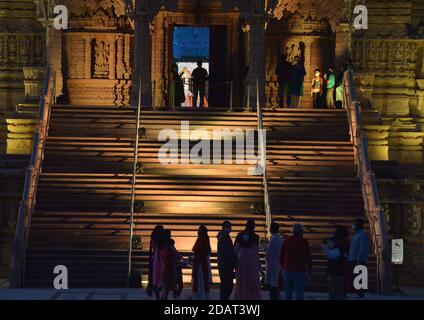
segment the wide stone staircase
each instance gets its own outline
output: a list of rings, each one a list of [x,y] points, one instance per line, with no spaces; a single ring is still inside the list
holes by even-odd
[[[136,112],[126,107],[54,105],[52,112],[44,162],[38,185],[36,207],[30,222],[25,267],[25,287],[52,287],[55,265],[65,265],[69,270],[69,287],[124,287],[127,283],[130,205],[136,123]],[[159,134],[165,129],[177,136],[180,146],[187,142],[192,147],[196,142],[188,142],[189,137],[181,127],[183,121],[187,121],[191,133],[198,128],[213,152],[213,129],[228,130],[223,136],[230,137],[239,128],[238,134],[257,129],[257,116],[255,112],[227,112],[222,110],[194,111],[143,110],[141,114],[134,221],[135,244],[131,259],[133,272],[140,272],[146,281],[149,236],[155,225],[162,224],[171,230],[178,250],[188,258],[197,235],[196,231],[200,224],[208,225],[213,252],[211,259],[215,281],[217,280],[216,259],[216,235],[225,219],[233,222],[233,235],[242,230],[246,220],[253,217],[256,221],[258,233],[264,240],[266,236],[266,222],[263,206],[262,177],[249,175],[253,166],[246,163],[208,164],[180,163],[189,156],[183,148],[178,150],[179,163],[162,164],[157,153],[166,141],[158,141]],[[288,236],[293,223],[304,223],[306,237],[310,240],[314,259],[314,274],[309,284],[312,289],[323,289],[326,285],[325,260],[321,252],[321,239],[331,236],[336,224],[351,225],[353,218],[364,215],[360,184],[354,172],[353,147],[349,139],[346,112],[336,110],[276,110],[264,110],[264,123],[267,130],[267,167],[270,186],[272,218],[282,224],[282,232]],[[190,282],[190,269],[184,269],[185,281]],[[371,260],[371,269],[375,274],[375,260]],[[236,143],[234,137],[230,139],[234,151]]]
[[[272,219],[281,224],[281,232],[286,235],[290,235],[293,224],[299,223],[304,226],[305,236],[309,241],[313,258],[313,272],[308,284],[315,289],[323,289],[327,288],[326,277],[326,259],[322,253],[322,240],[332,236],[337,225],[344,225],[352,232],[351,226],[355,218],[361,217],[365,219],[361,186],[354,169],[354,151],[349,135],[346,110],[324,110],[270,109],[264,111],[264,126],[267,130],[267,167],[270,192]],[[371,290],[376,290],[376,261],[375,256],[371,255],[369,269]],[[372,246],[370,242],[370,251]]]
[[[52,286],[53,270],[55,265],[65,265],[69,269],[69,287],[126,287],[128,260],[129,224],[134,144],[136,128],[136,113],[128,108],[101,107],[53,106],[44,164],[38,185],[36,210],[31,219],[26,260],[25,286]],[[134,248],[132,259],[132,271],[141,271],[145,278],[150,234],[155,225],[161,224],[170,229],[179,251],[188,257],[195,242],[199,224],[205,224],[209,228],[212,248],[216,251],[216,235],[225,219],[233,222],[235,232],[241,231],[247,218],[255,218],[261,238],[265,237],[265,218],[261,211],[263,199],[261,178],[248,175],[250,165],[236,164],[163,164],[158,161],[158,150],[165,142],[158,142],[158,136],[162,129],[174,130],[181,144],[189,138],[181,130],[181,122],[186,120],[191,131],[204,128],[210,135],[210,140],[205,140],[212,146],[213,130],[255,129],[257,125],[256,113],[234,112],[201,112],[143,111],[141,115],[140,142],[138,152],[139,163],[137,176],[134,233],[141,243]],[[187,156],[180,148],[177,157]],[[216,259],[214,254],[211,258],[212,265],[216,266]],[[185,273],[187,282],[190,270],[186,268]],[[214,267],[215,280],[217,274]]]

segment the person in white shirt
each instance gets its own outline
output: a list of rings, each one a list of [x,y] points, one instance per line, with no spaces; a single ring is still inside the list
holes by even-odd
[[[271,300],[278,300],[279,294],[279,286],[282,273],[280,258],[281,249],[283,244],[283,240],[279,234],[279,226],[277,223],[273,222],[270,227],[271,236],[266,248],[266,267],[265,284],[269,286]]]

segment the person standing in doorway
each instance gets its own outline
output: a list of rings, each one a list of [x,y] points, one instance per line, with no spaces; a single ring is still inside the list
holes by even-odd
[[[284,54],[282,54],[279,61],[277,65],[276,71],[278,86],[279,104],[280,108],[284,108],[286,99],[288,108],[290,104],[290,83],[292,71],[292,65],[287,60],[287,56]]]
[[[280,257],[281,249],[283,244],[283,240],[279,234],[279,226],[276,222],[272,222],[270,227],[270,231],[271,235],[270,240],[266,248],[266,273],[265,284],[269,286],[270,296],[270,300],[278,300],[279,296],[279,288],[280,282],[282,275],[282,271],[280,261]]]
[[[292,300],[293,292],[295,292],[296,300],[304,300],[304,291],[308,274],[312,274],[312,260],[309,247],[309,244],[307,240],[303,238],[303,226],[299,224],[295,224],[293,227],[293,235],[286,239],[283,244],[281,252],[281,265],[284,271],[285,291],[285,300]]]
[[[290,88],[291,97],[290,106],[292,108],[300,108],[301,98],[303,95],[303,89],[304,79],[306,75],[306,71],[300,57],[296,55],[294,62],[291,79]]]
[[[318,69],[315,70],[315,75],[312,81],[312,86],[311,95],[313,99],[313,108],[316,109],[320,108],[320,103],[323,91],[323,79],[321,76],[321,71]]]
[[[222,225],[222,230],[218,233],[217,238],[218,238],[217,247],[218,266],[220,281],[220,300],[229,300],[233,290],[233,285],[235,273],[235,269],[237,262],[237,258],[235,253],[233,244],[232,240],[230,236],[232,230],[232,226],[229,221],[225,221]]]
[[[172,83],[171,84],[171,89],[172,107],[181,107],[181,104],[186,101],[185,100],[184,86],[183,81],[181,77],[183,73],[179,73],[177,64],[174,64],[172,69],[171,78]]]
[[[352,239],[350,247],[348,260],[352,270],[353,278],[357,275],[353,272],[355,267],[359,265],[366,267],[368,259],[368,253],[369,247],[368,238],[367,234],[363,231],[364,225],[364,221],[359,218],[357,220],[356,218],[352,227],[355,233]],[[364,297],[367,290],[361,289],[357,291],[358,297]]]
[[[324,75],[324,78],[326,82],[326,91],[327,89],[326,98],[326,104],[327,108],[332,109],[336,108],[335,107],[334,98],[334,93],[336,82],[334,71],[333,67],[329,67],[328,70],[328,74]]]
[[[202,67],[203,63],[202,60],[198,60],[197,63],[197,68],[193,70],[192,74],[193,88],[193,107],[197,109],[197,100],[200,95],[200,108],[203,108],[204,104],[205,95],[206,87],[206,81],[207,81],[209,77],[208,73],[206,69]]]

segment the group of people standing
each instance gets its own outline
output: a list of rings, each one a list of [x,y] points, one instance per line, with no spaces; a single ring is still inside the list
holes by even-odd
[[[307,74],[301,57],[296,56],[293,62],[289,62],[286,55],[282,54],[277,65],[276,71],[278,86],[279,106],[282,108],[286,107],[291,108],[300,108],[301,100],[304,95],[304,81]],[[330,66],[324,76],[319,68],[315,70],[311,86],[311,95],[313,103],[313,108],[320,108],[325,104],[327,108],[333,109],[342,107],[343,95],[343,73],[347,70],[352,68],[352,62],[349,58],[341,68],[337,78],[335,74],[334,68]],[[325,94],[325,102],[323,98]]]
[[[192,96],[192,108],[197,108],[198,107],[197,103],[199,98],[199,107],[204,109],[206,97],[206,83],[209,79],[209,75],[207,70],[203,66],[203,61],[198,59],[197,63],[197,67],[189,74],[190,84],[190,89]],[[171,77],[171,106],[176,107],[180,107],[185,102],[187,98],[185,93],[183,76],[185,72],[179,72],[177,64],[173,64],[172,68]]]
[[[149,273],[147,293],[159,299],[167,300],[170,292],[174,293],[174,298],[180,297],[183,287],[182,267],[191,265],[192,271],[192,298],[196,300],[206,300],[210,298],[210,286],[212,279],[210,258],[212,251],[207,227],[203,225],[199,226],[197,239],[192,249],[193,255],[189,262],[184,262],[182,255],[175,249],[175,243],[172,239],[170,230],[164,229],[163,225],[157,225],[153,231],[151,237],[149,256]],[[260,273],[261,267],[259,255],[260,249],[259,237],[255,232],[255,223],[254,219],[249,219],[246,224],[245,229],[236,236],[234,244],[231,237],[232,225],[229,221],[223,222],[222,229],[217,235],[217,258],[220,283],[220,300],[229,300],[234,290],[234,279],[236,284],[234,296],[234,300],[262,300]],[[273,221],[270,227],[271,236],[265,247],[265,274],[264,285],[268,288],[270,300],[278,300],[283,289],[287,300],[292,300],[294,295],[297,300],[304,300],[304,292],[308,277],[312,272],[312,261],[308,239],[303,238],[303,226],[299,224],[293,225],[293,234],[285,239],[279,234],[279,225]],[[366,265],[368,257],[368,239],[366,234],[363,230],[364,224],[363,220],[356,219],[352,227],[355,233],[350,244],[348,228],[342,226],[337,226],[334,235],[330,238],[323,240],[323,252],[328,261],[327,266],[329,298],[335,300],[343,299],[347,292],[352,291],[353,275],[353,268],[358,265]],[[362,290],[357,293],[362,297],[366,292]]]

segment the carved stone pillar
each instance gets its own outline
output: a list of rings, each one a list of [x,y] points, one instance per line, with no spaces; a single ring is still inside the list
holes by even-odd
[[[116,79],[116,41],[113,39],[110,44],[109,61],[109,79],[113,80]]]
[[[84,56],[85,59],[84,64],[84,78],[87,79],[91,79],[91,71],[92,65],[91,67],[92,62],[91,51],[91,37],[88,37],[88,36],[84,38],[84,47],[85,51]]]
[[[47,63],[51,65],[53,69],[56,73],[56,96],[60,96],[63,95],[63,85],[62,62],[62,31],[55,29],[53,25],[52,19],[48,24],[46,28],[46,57]]]
[[[45,68],[41,67],[24,67],[23,70],[24,75],[25,97],[25,101],[32,100],[38,100],[42,94],[45,74]]]
[[[247,19],[248,25],[245,29],[248,33],[247,42],[247,64],[249,68],[247,76],[246,86],[250,87],[250,107],[256,107],[257,101],[257,82],[259,86],[259,103],[261,107],[264,107],[266,103],[265,88],[265,20],[263,14],[256,14]],[[245,90],[246,94],[249,90]]]
[[[367,109],[371,109],[372,107],[372,102],[373,86],[375,75],[374,73],[355,73],[355,81],[357,90],[356,92],[358,96],[357,97],[358,99],[361,103],[362,108]]]
[[[352,32],[352,26],[347,23],[342,23],[336,27],[336,39],[335,54],[335,58],[336,70],[340,70],[342,66],[346,59],[351,58]]]
[[[117,59],[116,68],[117,78],[119,79],[123,79],[125,71],[124,70],[124,38],[122,34],[119,34],[117,40]]]
[[[417,79],[417,85],[418,87],[417,92],[418,100],[417,107],[419,114],[422,117],[424,117],[424,79]]]
[[[150,19],[145,11],[137,11],[135,18],[135,33],[133,63],[132,79],[131,102],[131,106],[136,106],[138,102],[139,89],[141,85],[141,104],[144,106],[152,106],[151,66],[151,58],[152,40],[150,32]]]

